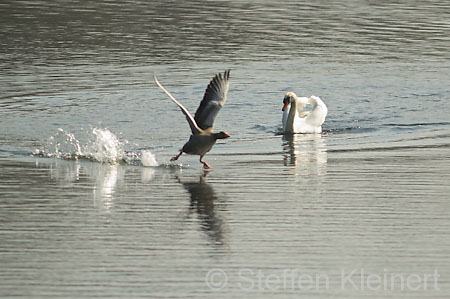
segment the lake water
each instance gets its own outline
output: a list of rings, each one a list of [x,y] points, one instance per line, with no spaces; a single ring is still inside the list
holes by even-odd
[[[450,3],[446,1],[256,1],[132,1],[3,1],[0,10],[0,297],[65,298],[195,298],[448,298],[450,294],[450,80]],[[183,155],[176,164],[169,161],[189,137],[188,125],[180,111],[153,83],[152,72],[190,111],[194,112],[211,77],[231,68],[229,98],[216,120],[216,130],[226,130],[232,137],[218,143],[204,158],[215,170],[204,173],[196,156]],[[303,96],[319,95],[330,109],[321,135],[280,136],[282,98],[288,90]]]

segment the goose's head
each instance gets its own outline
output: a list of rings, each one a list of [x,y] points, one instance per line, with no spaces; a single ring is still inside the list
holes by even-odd
[[[225,139],[230,137],[230,136],[227,132],[223,131],[216,133],[213,134],[216,139]]]
[[[293,92],[287,92],[284,97],[283,100],[283,106],[282,111],[285,111],[290,104],[297,99],[297,95]]]

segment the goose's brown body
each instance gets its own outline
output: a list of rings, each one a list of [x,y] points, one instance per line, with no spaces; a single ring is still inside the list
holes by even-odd
[[[218,133],[203,132],[199,134],[191,135],[189,139],[182,148],[182,152],[184,152],[188,154],[204,156],[208,152],[212,149],[218,139],[222,139],[230,137],[229,135],[225,135]]]

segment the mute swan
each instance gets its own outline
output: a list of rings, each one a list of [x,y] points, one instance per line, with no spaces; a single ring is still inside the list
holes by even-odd
[[[282,109],[283,113],[282,121],[283,127],[283,133],[287,134],[300,133],[320,133],[323,131],[321,126],[325,120],[328,110],[324,102],[319,97],[313,96],[309,98],[303,97],[298,98],[294,92],[287,92],[283,100],[284,105]],[[300,111],[305,108],[308,103],[313,107],[311,111]]]
[[[213,127],[214,121],[218,113],[225,103],[229,85],[229,74],[230,70],[226,70],[223,75],[218,73],[210,82],[206,90],[203,98],[193,118],[186,108],[181,104],[160,84],[155,75],[154,74],[154,79],[157,85],[168,95],[171,100],[177,104],[185,116],[191,129],[192,134],[189,139],[184,145],[180,151],[179,154],[171,158],[171,162],[177,160],[183,152],[190,154],[200,155],[200,161],[203,165],[203,169],[209,169],[213,168],[203,160],[204,155],[211,150],[218,139],[225,139],[231,136],[227,133],[223,131],[214,134]]]

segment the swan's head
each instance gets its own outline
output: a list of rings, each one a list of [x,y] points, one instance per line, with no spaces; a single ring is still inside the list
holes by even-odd
[[[230,137],[230,136],[227,132],[223,131],[220,132],[216,133],[215,132],[214,137],[217,139],[225,139]]]
[[[287,92],[284,97],[283,100],[283,106],[282,111],[285,111],[290,104],[298,98],[294,92]]]
[[[297,104],[297,109],[303,109],[309,102],[311,100],[306,97],[302,97],[298,98],[296,94],[293,92],[287,92],[284,97],[283,102],[284,105],[283,106],[282,111],[285,111],[290,104],[294,102]]]

